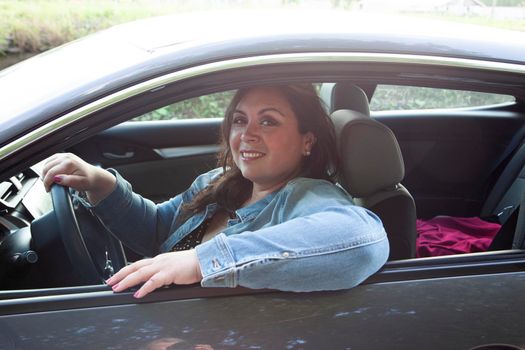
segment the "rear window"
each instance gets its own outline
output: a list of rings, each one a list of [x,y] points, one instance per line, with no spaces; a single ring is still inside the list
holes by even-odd
[[[393,85],[378,85],[370,102],[370,111],[400,110],[433,109],[454,108],[480,107],[511,102],[515,102],[515,96],[480,92],[457,90],[434,88],[407,86]]]

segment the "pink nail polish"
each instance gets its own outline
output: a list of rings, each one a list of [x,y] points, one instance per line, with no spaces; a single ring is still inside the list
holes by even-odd
[[[118,289],[119,283],[118,283],[112,286],[112,288],[113,291],[116,291],[117,287]]]
[[[63,179],[63,176],[59,175],[57,175],[53,177],[53,181],[56,183],[60,183]]]
[[[133,296],[135,298],[140,298],[139,293],[139,291],[136,291]]]

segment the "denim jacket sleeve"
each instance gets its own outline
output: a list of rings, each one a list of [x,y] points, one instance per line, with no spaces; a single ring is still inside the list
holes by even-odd
[[[163,203],[157,204],[133,192],[130,184],[121,177],[119,173],[112,169],[107,169],[117,177],[116,187],[111,194],[95,206],[85,205],[89,206],[111,231],[127,246],[133,250],[145,256],[153,256],[160,253],[159,247],[179,224],[182,203],[190,202],[194,195],[204,188],[211,180],[220,173],[221,169],[215,169],[207,173],[200,175],[186,191]]]
[[[219,234],[211,240],[196,247],[203,276],[202,285],[212,287],[234,287],[239,285],[251,288],[267,288],[300,292],[307,291],[344,289],[354,287],[375,272],[386,262],[389,252],[389,246],[383,226],[376,215],[363,208],[355,206],[345,192],[337,186],[324,181],[308,179],[293,180],[284,188],[275,199],[283,210],[274,215],[281,215],[279,224],[253,231],[247,231],[234,235]]]

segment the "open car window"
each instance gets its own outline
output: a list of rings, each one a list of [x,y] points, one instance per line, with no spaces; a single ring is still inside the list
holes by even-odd
[[[504,222],[491,221],[501,211],[494,205],[494,213],[482,213],[487,191],[498,181],[501,170],[494,172],[494,162],[499,160],[504,149],[499,146],[514,137],[512,128],[506,128],[507,119],[498,120],[499,112],[494,112],[493,116],[478,119],[476,115],[457,113],[438,115],[405,118],[402,112],[411,110],[410,105],[398,105],[395,115],[384,114],[374,117],[393,131],[400,145],[405,161],[406,173],[402,183],[415,199],[418,217],[417,257],[440,256],[489,251],[493,239]],[[215,167],[218,138],[221,120],[235,90],[227,90],[186,99],[154,109],[130,120],[143,123],[125,122],[109,129],[68,149],[91,162],[116,169],[132,184],[135,191],[156,202],[162,202],[185,190],[197,175]],[[9,208],[5,207],[0,229],[4,237],[24,228],[49,211],[49,198],[39,183],[25,193],[26,199]],[[513,96],[427,88],[405,86],[408,104],[427,96],[430,106],[437,108],[441,94],[455,94],[454,100],[459,101],[469,93],[476,102],[485,96],[488,104],[511,102],[515,100]],[[485,220],[468,232],[446,227],[447,235],[439,236],[440,223],[428,221],[438,216],[452,218],[455,223],[473,224],[467,218]],[[385,106],[395,103],[399,87],[379,85],[372,100],[371,107],[381,98]],[[15,198],[18,181],[24,187],[27,180],[21,175],[1,184],[2,199]],[[28,278],[3,287],[19,289],[33,287]],[[128,262],[142,258],[125,248]],[[71,280],[64,278],[52,282],[59,286],[68,286]],[[35,287],[54,287],[45,280],[32,279],[39,282]],[[488,133],[495,125],[506,132],[494,134]],[[453,135],[449,133],[451,117],[456,125]],[[456,242],[454,247],[444,247],[444,240]],[[155,123],[155,121],[173,121],[187,120],[183,123]],[[31,181],[38,182],[37,171],[32,171]],[[53,261],[48,264],[55,269],[61,262]],[[492,154],[478,151],[492,149]],[[501,250],[511,247],[496,247]],[[466,105],[455,105],[458,109]],[[505,218],[510,218],[510,210]],[[421,105],[411,104],[414,108]],[[34,203],[41,203],[41,208]],[[442,241],[433,239],[441,237]]]
[[[245,80],[233,81],[224,73],[222,84],[204,88],[200,81],[192,82],[192,89],[177,85],[167,85],[162,91],[153,89],[147,94],[136,95],[90,116],[93,120],[113,122],[104,127],[97,125],[99,132],[79,141],[68,143],[68,147],[58,150],[74,153],[93,164],[115,169],[133,185],[134,191],[157,203],[161,203],[186,190],[197,176],[217,166],[217,155],[222,117],[237,88],[261,82]],[[448,108],[434,106],[442,111],[432,111],[420,106],[416,116],[410,106],[404,105],[392,112],[387,108],[379,113],[371,113],[373,118],[390,128],[396,137],[403,155],[405,175],[401,181],[415,200],[418,223],[437,217],[466,218],[477,217],[483,220],[498,214],[498,205],[493,206],[494,212],[483,213],[487,197],[508,162],[513,150],[509,140],[518,138],[523,127],[520,114],[504,106],[521,107],[513,96],[494,93],[495,98],[487,98],[488,104],[503,103],[496,110],[489,109],[479,112],[475,110],[465,112],[462,105]],[[413,255],[409,261],[418,264],[421,259],[414,258],[445,256],[454,257],[468,253],[486,252],[491,255],[490,238],[485,237],[485,245],[471,249],[442,249],[437,253],[435,247],[443,242],[426,242],[430,253]],[[439,102],[440,93],[444,90],[442,81],[436,84],[440,88],[430,88],[432,81],[422,81],[425,87],[407,86],[401,77],[398,83],[390,87],[407,87],[410,93],[408,100],[412,101],[424,96]],[[38,285],[32,285],[35,274],[23,281],[12,284],[13,289],[67,286],[73,284],[66,278],[48,283],[50,279],[41,279]],[[37,216],[26,215],[31,209],[21,207],[5,213],[5,217],[25,217],[18,228],[28,227]],[[471,247],[471,240],[454,232],[449,235],[460,245]],[[323,87],[318,81],[332,81],[333,77],[320,75],[314,81],[321,95]],[[128,262],[143,258],[125,248]],[[469,93],[480,98],[486,96],[451,88],[452,93]],[[396,97],[387,94],[382,97],[387,102],[395,102]],[[356,80],[376,87],[375,80]],[[378,86],[374,98],[380,97],[382,84]],[[98,259],[104,264],[104,246]],[[417,243],[419,247],[423,242],[419,230]],[[62,261],[52,261],[53,268],[61,265]],[[511,246],[501,246],[496,250],[510,250]],[[493,226],[493,238],[499,227]],[[86,119],[85,125],[97,123]],[[9,236],[9,228],[1,229]],[[456,102],[466,96],[460,94]],[[212,78],[198,77],[204,81]],[[474,229],[474,235],[481,231]],[[431,232],[430,236],[439,236]]]

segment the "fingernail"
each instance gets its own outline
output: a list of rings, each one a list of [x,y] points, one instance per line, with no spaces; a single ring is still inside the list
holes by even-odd
[[[53,181],[56,183],[60,183],[63,179],[63,176],[59,175],[57,175],[53,177]]]
[[[140,298],[140,294],[139,291],[136,291],[133,296],[135,298]]]
[[[111,285],[113,278],[111,278],[113,277],[109,278],[104,282],[108,285]]]
[[[112,286],[112,290],[115,291],[118,289],[119,283],[116,284]]]

